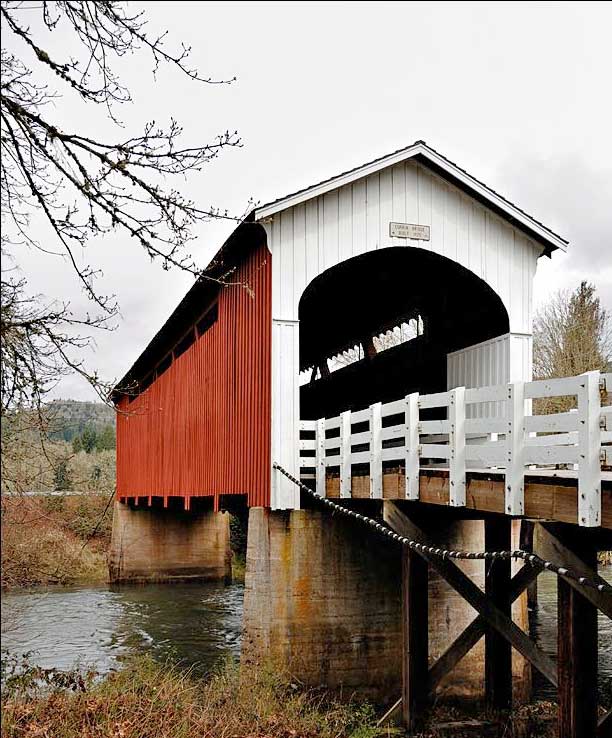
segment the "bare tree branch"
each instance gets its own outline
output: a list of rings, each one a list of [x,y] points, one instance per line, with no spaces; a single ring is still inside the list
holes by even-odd
[[[99,269],[77,258],[89,238],[124,231],[165,269],[176,267],[197,277],[228,285],[232,271],[212,274],[201,270],[187,251],[198,223],[214,219],[241,220],[244,214],[233,215],[214,206],[196,203],[165,182],[201,170],[225,150],[243,145],[236,131],[223,131],[214,140],[194,146],[183,144],[184,131],[173,117],[165,127],[152,120],[138,133],[125,134],[116,109],[133,98],[114,67],[123,56],[140,52],[150,55],[153,75],[164,64],[197,83],[212,85],[232,83],[233,79],[219,80],[201,76],[189,63],[190,49],[181,43],[176,51],[167,47],[167,33],[150,34],[143,13],[130,13],[127,3],[110,0],[65,0],[24,3],[19,0],[0,0],[0,16],[3,40],[0,82],[2,249],[17,267],[22,246],[36,247],[43,253],[61,254],[73,270],[97,313],[75,316],[66,302],[29,296],[24,278],[2,277],[2,409],[36,402],[67,372],[78,371],[103,395],[106,389],[95,372],[87,371],[79,357],[91,341],[91,329],[112,329],[119,309],[115,296],[103,294],[98,287]],[[94,113],[93,123],[102,116],[121,131],[113,140],[101,140],[84,130],[64,130],[53,117],[54,103],[65,95],[76,94]],[[45,46],[49,31],[61,30],[75,38],[79,52],[75,58],[63,58]],[[30,227],[33,214],[42,215],[51,236],[41,244]],[[50,74],[55,84],[46,82]]]

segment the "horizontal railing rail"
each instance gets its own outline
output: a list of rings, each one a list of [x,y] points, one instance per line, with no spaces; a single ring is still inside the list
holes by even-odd
[[[466,503],[466,475],[468,471],[494,471],[504,475],[504,510],[511,515],[524,515],[524,474],[552,468],[568,468],[576,474],[578,489],[578,524],[585,526],[601,525],[601,470],[612,465],[612,407],[601,404],[612,392],[612,375],[594,371],[573,377],[473,388],[458,387],[449,391],[426,395],[415,393],[387,403],[374,403],[368,408],[353,412],[347,410],[336,417],[300,421],[300,468],[315,478],[317,487],[324,495],[327,469],[335,470],[339,474],[341,498],[351,498],[353,467],[369,467],[370,497],[377,500],[383,497],[383,465],[395,462],[405,469],[405,499],[418,500],[420,473],[422,469],[443,468],[449,471],[449,505],[463,507]],[[531,414],[532,399],[575,397],[576,409],[540,415]],[[494,417],[471,417],[473,406],[486,406],[494,402],[501,411]],[[421,416],[430,416],[432,411],[447,416],[439,420]]]

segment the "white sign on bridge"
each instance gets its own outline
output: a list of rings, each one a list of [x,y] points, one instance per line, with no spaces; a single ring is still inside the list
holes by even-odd
[[[389,222],[389,234],[391,237],[408,239],[430,241],[430,227],[416,224]]]

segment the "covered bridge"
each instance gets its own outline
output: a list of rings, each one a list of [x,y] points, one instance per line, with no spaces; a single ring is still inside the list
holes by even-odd
[[[609,735],[612,713],[597,718],[597,609],[612,617],[612,588],[597,575],[597,549],[612,546],[612,460],[612,414],[602,401],[612,378],[593,370],[577,377],[532,382],[532,282],[539,258],[567,246],[565,240],[419,140],[413,145],[255,209],[237,228],[113,392],[117,408],[117,489],[110,560],[112,580],[230,577],[229,511],[249,514],[242,662],[272,657],[306,683],[362,691],[383,703],[400,693],[404,724],[414,726],[432,694],[485,695],[490,706],[503,710],[530,688],[530,664],[559,689],[559,736]],[[529,639],[525,590],[545,568],[559,573],[559,667]],[[559,397],[572,400],[548,415],[531,415],[532,400]],[[528,560],[512,578],[511,559]]]
[[[567,247],[565,240],[419,140],[413,145],[255,209],[235,230],[217,254],[204,277],[198,280],[113,392],[118,409],[118,499],[182,498],[188,508],[192,497],[211,497],[217,510],[225,495],[246,495],[250,506],[261,505],[277,509],[298,508],[300,498],[294,485],[272,472],[273,459],[296,476],[300,474],[300,422],[359,410],[415,392],[436,393],[458,386],[477,387],[531,379],[532,282],[538,258]],[[416,335],[385,351],[377,351],[375,338],[414,325]],[[348,349],[356,360],[338,368],[338,361]]]

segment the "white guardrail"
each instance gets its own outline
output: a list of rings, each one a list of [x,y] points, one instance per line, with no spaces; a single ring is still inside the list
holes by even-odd
[[[346,411],[335,417],[300,422],[300,468],[306,473],[309,469],[316,480],[317,490],[325,490],[326,469],[331,467],[340,471],[340,498],[351,498],[352,470],[353,465],[369,465],[370,498],[383,497],[383,462],[402,462],[405,466],[405,499],[419,500],[419,473],[421,469],[444,468],[449,470],[450,506],[466,505],[466,471],[492,470],[505,475],[505,510],[510,515],[524,514],[524,473],[537,474],[537,470],[563,467],[574,470],[578,486],[578,523],[584,526],[599,526],[601,521],[601,488],[602,466],[612,466],[612,407],[602,407],[602,396],[612,391],[612,375],[593,371],[574,377],[526,382],[514,382],[506,385],[466,389],[461,387],[446,392],[424,395],[413,393],[396,401],[375,404],[357,412]],[[539,415],[530,415],[531,399],[575,396],[577,408],[567,412]],[[505,404],[501,417],[470,418],[470,406],[492,402]],[[423,419],[433,411],[446,419]]]

